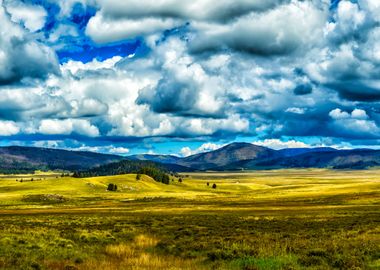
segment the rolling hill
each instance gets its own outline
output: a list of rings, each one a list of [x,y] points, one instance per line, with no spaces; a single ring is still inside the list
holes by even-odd
[[[69,170],[71,171],[76,170],[86,169],[124,159],[125,158],[115,155],[109,155],[90,152],[75,151],[30,147],[11,146],[9,147],[0,147],[0,172],[3,173],[32,172],[35,170],[52,170],[56,169]]]
[[[155,181],[167,184],[170,182],[169,171],[165,167],[153,162],[149,161],[123,160],[122,161],[114,162],[96,167],[87,170],[79,171],[74,173],[74,177],[81,178],[99,176],[106,176],[128,174],[142,174],[147,175],[154,179]]]

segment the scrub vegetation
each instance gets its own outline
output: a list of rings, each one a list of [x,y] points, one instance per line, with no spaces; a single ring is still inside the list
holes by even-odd
[[[134,174],[85,178],[74,178],[60,174],[38,172],[33,175],[0,176],[0,269],[103,269],[327,269],[380,269],[380,170],[354,171],[308,170],[280,170],[270,171],[231,173],[189,173],[180,175],[182,182],[174,177],[170,179],[170,185],[162,184],[143,174],[138,177]],[[117,185],[117,191],[107,191],[110,184]]]

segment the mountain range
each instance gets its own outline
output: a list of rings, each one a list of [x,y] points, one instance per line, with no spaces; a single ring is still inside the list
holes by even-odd
[[[142,160],[160,161],[160,163],[173,164],[179,165],[192,170],[198,170],[202,171],[207,170],[223,171],[250,170],[279,169],[284,168],[321,168],[344,169],[367,169],[365,168],[380,166],[380,150],[364,149],[340,150],[328,147],[308,148],[295,148],[278,150],[274,150],[266,147],[254,145],[249,143],[232,143],[214,151],[194,155],[182,158],[174,158],[171,156],[163,156],[145,155]],[[137,155],[133,159],[140,159]]]
[[[254,145],[249,143],[232,143],[217,150],[198,154],[187,157],[179,157],[171,155],[135,155],[127,157],[80,151],[72,151],[53,149],[15,146],[5,147],[0,147],[0,173],[11,173],[28,172],[36,170],[52,170],[57,169],[73,171],[80,170],[84,170],[111,163],[123,160],[148,161],[158,163],[170,170],[179,172],[212,170],[217,171],[256,170],[290,168],[321,168],[344,169],[364,169],[372,167],[380,166],[380,150],[365,149],[340,150],[332,148],[298,148],[275,150],[266,147]]]

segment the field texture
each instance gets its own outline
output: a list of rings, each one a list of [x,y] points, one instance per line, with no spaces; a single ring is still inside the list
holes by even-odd
[[[281,170],[273,171],[230,173],[202,173],[184,174],[182,184],[175,177],[170,185],[158,183],[145,176],[139,180],[133,175],[79,179],[48,173],[38,173],[34,175],[0,176],[0,269],[62,269],[66,270],[85,269],[312,269],[380,269],[380,171]],[[109,183],[119,186],[116,192],[106,191]]]

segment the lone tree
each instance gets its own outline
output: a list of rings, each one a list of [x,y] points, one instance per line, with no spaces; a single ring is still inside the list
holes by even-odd
[[[207,186],[210,186],[210,184],[211,183],[207,182]]]
[[[113,192],[117,191],[117,185],[115,184],[110,183],[108,186],[107,191],[113,191]]]
[[[136,176],[136,180],[140,180],[141,178],[141,174],[137,174]]]
[[[216,187],[218,186],[214,183],[212,187],[214,189],[218,188]]]
[[[179,178],[179,183],[182,183],[183,181],[183,179],[181,178]]]

